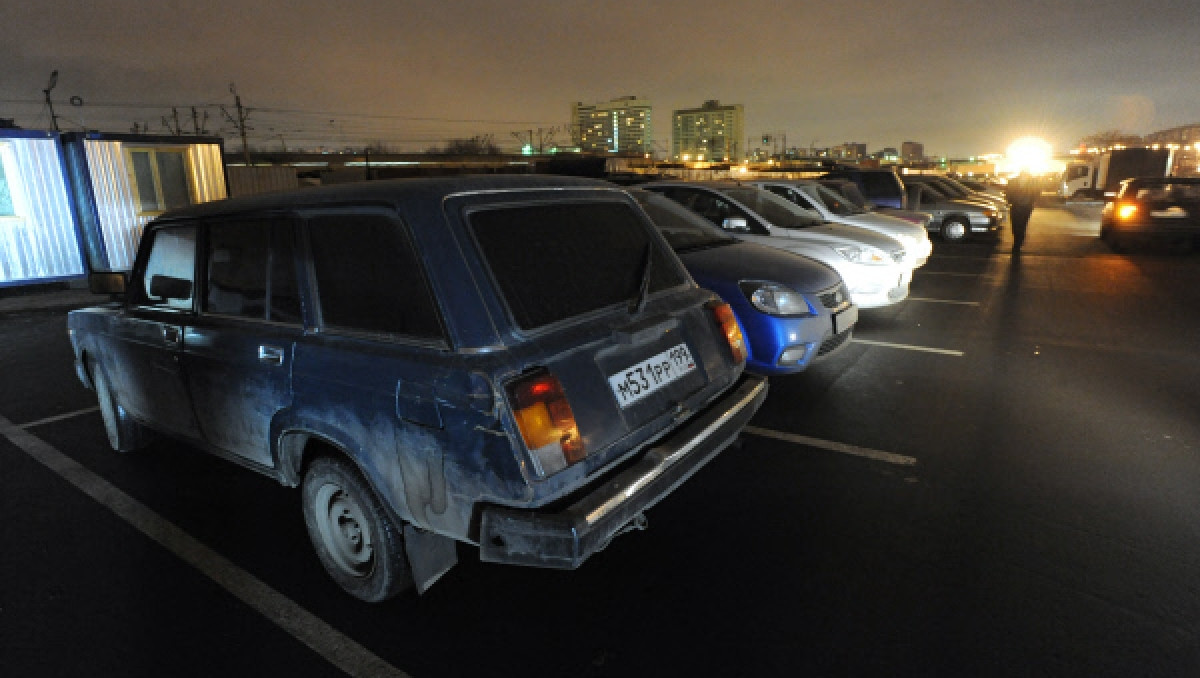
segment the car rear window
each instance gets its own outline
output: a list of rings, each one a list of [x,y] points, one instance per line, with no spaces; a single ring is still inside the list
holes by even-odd
[[[900,197],[903,193],[901,185],[894,173],[886,172],[864,172],[862,175],[862,181],[867,193],[871,195],[894,197]]]
[[[584,202],[529,205],[478,210],[467,216],[470,229],[518,327],[531,330],[612,305],[631,302],[640,292],[649,247],[649,294],[688,282],[676,260],[653,235],[642,217],[628,204],[612,202]]]

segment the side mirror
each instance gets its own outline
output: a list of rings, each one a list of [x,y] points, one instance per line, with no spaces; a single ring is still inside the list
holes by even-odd
[[[723,230],[729,231],[746,233],[750,232],[747,221],[744,217],[728,217],[723,220],[721,226]]]
[[[149,293],[150,298],[157,298],[167,300],[173,299],[184,300],[190,299],[192,295],[192,282],[185,279],[162,275],[152,275]]]
[[[94,294],[98,294],[121,295],[125,294],[127,287],[127,281],[124,273],[116,272],[104,272],[102,273],[93,273],[88,276],[88,283],[89,291]]]

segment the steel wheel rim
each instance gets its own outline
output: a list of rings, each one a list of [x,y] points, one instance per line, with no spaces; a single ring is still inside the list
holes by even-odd
[[[342,572],[355,577],[365,577],[370,575],[374,568],[373,542],[369,523],[358,501],[341,487],[333,483],[326,483],[317,490],[314,509],[317,526],[324,549]]]

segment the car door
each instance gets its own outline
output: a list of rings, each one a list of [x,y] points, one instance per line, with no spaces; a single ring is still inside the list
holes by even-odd
[[[201,265],[203,285],[198,316],[185,329],[185,370],[200,432],[204,440],[221,451],[264,466],[273,466],[270,441],[272,420],[279,411],[291,405],[291,373],[294,342],[304,331],[298,290],[294,227],[291,218],[277,216],[211,221],[203,229]]]
[[[129,302],[122,320],[112,325],[114,355],[100,360],[123,405],[135,419],[161,431],[184,437],[196,437],[196,424],[181,365],[184,337],[183,328],[194,318],[196,228],[190,224],[151,229],[147,233],[142,258],[138,260],[131,277]]]

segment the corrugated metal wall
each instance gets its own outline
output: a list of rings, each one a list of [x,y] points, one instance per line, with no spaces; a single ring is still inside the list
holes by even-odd
[[[257,166],[253,167],[236,166],[227,168],[230,197],[234,197],[295,189],[299,188],[299,182],[296,169],[290,166]]]
[[[0,218],[0,283],[81,276],[85,272],[73,213],[70,206],[57,138],[7,138],[0,135],[0,150],[16,216]]]
[[[144,227],[154,216],[140,216],[131,184],[123,142],[88,139],[84,141],[101,234],[111,270],[127,270],[131,267]],[[190,185],[195,202],[206,202],[227,197],[221,151],[217,144],[186,144]],[[159,144],[137,144],[137,147],[170,147]]]

